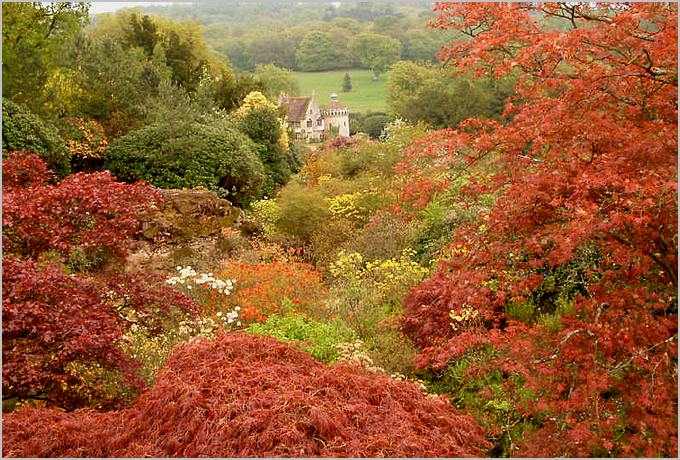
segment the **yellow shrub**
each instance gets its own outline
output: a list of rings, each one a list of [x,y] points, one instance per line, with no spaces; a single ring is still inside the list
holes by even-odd
[[[339,195],[328,199],[328,208],[333,218],[343,218],[356,219],[361,217],[361,215],[367,210],[356,203],[363,193],[359,192],[355,192],[355,193]]]

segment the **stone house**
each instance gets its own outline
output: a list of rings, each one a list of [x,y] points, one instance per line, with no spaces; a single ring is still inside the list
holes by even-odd
[[[339,103],[335,93],[331,94],[331,100],[325,107],[319,107],[314,90],[311,97],[290,97],[282,93],[279,99],[279,106],[286,107],[286,122],[295,135],[296,140],[303,140],[307,142],[319,142],[330,137],[335,130],[341,136],[349,136],[349,111],[347,107]]]

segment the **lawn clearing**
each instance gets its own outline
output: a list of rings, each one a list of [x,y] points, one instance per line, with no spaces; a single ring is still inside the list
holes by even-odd
[[[351,112],[378,112],[386,110],[387,91],[386,84],[389,76],[389,72],[381,75],[378,81],[372,81],[373,73],[369,70],[351,69],[347,70],[340,70],[320,72],[294,72],[300,86],[301,95],[308,96],[315,90],[318,102],[322,106],[330,101],[330,93],[337,93],[339,101],[348,106]],[[345,73],[350,73],[352,88],[351,92],[342,93],[342,84]]]

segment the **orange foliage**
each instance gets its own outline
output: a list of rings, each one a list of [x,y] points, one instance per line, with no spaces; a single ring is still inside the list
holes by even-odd
[[[67,140],[68,149],[75,158],[103,158],[103,153],[108,144],[103,127],[97,121],[78,118],[71,118],[66,120],[72,131],[72,138]]]
[[[232,279],[236,280],[232,294],[232,303],[241,306],[242,310],[241,318],[246,321],[264,321],[269,314],[280,311],[282,302],[285,298],[289,299],[299,313],[307,313],[318,308],[327,292],[322,282],[320,275],[312,266],[307,264],[275,261],[268,263],[251,264],[229,261],[224,264],[224,269],[220,275],[222,279]]]

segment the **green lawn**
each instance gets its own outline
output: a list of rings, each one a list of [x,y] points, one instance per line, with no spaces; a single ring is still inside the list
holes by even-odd
[[[351,70],[341,70],[321,72],[294,72],[299,83],[302,95],[307,96],[311,95],[312,90],[316,91],[317,100],[321,106],[330,101],[330,94],[334,92],[338,94],[339,101],[348,106],[351,112],[380,112],[386,110],[387,89],[386,84],[390,72],[381,75],[378,81],[372,81],[372,72],[368,70],[349,69]],[[352,85],[352,91],[344,94],[341,90],[344,76],[346,72],[350,74]]]

